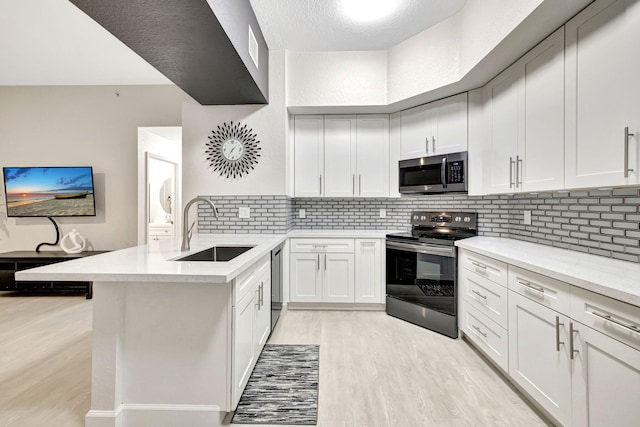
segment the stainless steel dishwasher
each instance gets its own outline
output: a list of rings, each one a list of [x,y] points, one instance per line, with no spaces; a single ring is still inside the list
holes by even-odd
[[[273,332],[281,312],[283,299],[283,253],[284,243],[272,250],[271,255],[271,332]]]

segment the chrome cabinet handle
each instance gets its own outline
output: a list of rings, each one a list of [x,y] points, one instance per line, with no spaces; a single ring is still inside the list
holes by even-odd
[[[358,194],[361,195],[362,191],[361,186],[362,188],[362,182],[361,175],[360,173],[358,179],[359,185],[358,183],[359,187],[359,191]]]
[[[516,159],[516,165],[515,163],[516,168],[516,172],[515,176],[516,180],[516,188],[518,188],[518,186],[522,187],[522,181],[520,177],[521,177],[522,172],[521,167],[523,160],[517,154]]]
[[[602,314],[592,311],[591,314],[602,319],[612,323],[618,326],[636,333],[640,333],[640,327],[639,327],[635,325],[630,325],[626,324],[614,319],[609,315],[606,315]]]
[[[352,179],[352,194],[355,195],[355,174],[353,174]]]
[[[542,294],[546,293],[545,292],[544,288],[532,285],[530,282],[526,282],[519,280],[517,280],[517,284],[518,284],[527,288],[533,290]]]
[[[319,181],[319,190],[321,196],[322,194],[322,174],[320,174]]]
[[[425,139],[426,145],[426,153],[429,154],[429,139],[428,135]]]
[[[510,176],[509,181],[510,183],[509,188],[513,188],[514,183],[513,176],[513,172],[514,162],[512,157],[510,157],[509,160],[509,172]]]
[[[262,308],[264,301],[263,296],[264,286],[264,282],[261,282],[261,284],[259,288],[260,290],[259,295],[260,305]]]
[[[471,264],[477,267],[485,270],[487,269],[487,265],[480,263],[472,261]]]
[[[326,272],[327,268],[327,257],[325,253],[324,258],[324,269]]]
[[[259,286],[256,290],[256,299],[255,306],[258,307],[259,310],[260,306],[260,293]]]
[[[570,348],[570,357],[572,361],[574,358],[574,353],[578,353],[579,351],[574,349],[574,333],[578,333],[578,331],[573,329],[573,322],[570,322],[570,344],[569,342]]]
[[[633,169],[629,169],[629,137],[634,136],[634,133],[629,133],[629,127],[625,127],[624,138],[624,176],[626,179],[629,175],[629,172],[633,172],[635,170]]]
[[[559,318],[559,316],[556,316],[556,351],[560,352],[560,346],[561,344],[564,345],[564,342],[561,342],[560,339],[560,327],[561,325],[564,326],[564,323],[560,323]]]
[[[436,151],[435,138],[436,137],[432,136],[432,149],[434,155]]]
[[[483,295],[479,292],[475,290],[472,290],[472,294],[473,293],[480,297],[481,298],[486,300],[487,298],[487,296],[485,295]]]
[[[473,328],[480,334],[485,338],[487,337],[487,333],[483,333],[480,328],[475,325],[472,325]]]
[[[361,246],[375,246],[376,244],[376,242],[360,242],[361,244]]]
[[[317,257],[317,269],[319,272],[320,268],[320,255],[318,252]]]

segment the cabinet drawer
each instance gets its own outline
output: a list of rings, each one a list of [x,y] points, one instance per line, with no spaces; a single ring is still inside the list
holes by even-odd
[[[349,239],[311,238],[313,239],[305,238],[295,238],[290,240],[290,251],[297,253],[321,252],[322,253],[354,253],[354,239]]]
[[[233,298],[234,306],[249,292],[253,289],[254,285],[265,275],[267,271],[270,271],[270,254],[266,254],[261,259],[236,277],[234,287],[234,296]]]
[[[640,350],[640,307],[632,305],[576,287],[572,289],[571,304],[571,317],[575,320],[600,332],[639,350]]]
[[[503,286],[507,288],[508,272],[507,264],[492,258],[464,250],[460,253],[460,264],[462,267]]]
[[[463,331],[472,342],[483,351],[484,354],[495,362],[503,371],[508,372],[508,332],[503,328],[478,311],[466,304],[464,309],[463,318]]]
[[[462,293],[465,299],[465,303],[476,309],[505,329],[507,328],[508,320],[507,310],[508,304],[507,298],[508,290],[501,286],[475,273],[465,269],[460,269],[460,281]]]
[[[571,301],[571,285],[567,283],[527,270],[513,266],[509,266],[509,280],[508,285],[509,289],[561,313],[566,314],[570,313]]]

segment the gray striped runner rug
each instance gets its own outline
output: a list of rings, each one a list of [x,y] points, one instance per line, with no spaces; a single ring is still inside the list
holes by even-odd
[[[317,425],[318,400],[319,345],[282,345],[266,344],[252,373],[233,417],[232,423],[247,424]]]

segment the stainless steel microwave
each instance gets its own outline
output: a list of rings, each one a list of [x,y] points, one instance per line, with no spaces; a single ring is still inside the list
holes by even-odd
[[[456,192],[468,192],[467,177],[467,169],[468,165],[467,156],[467,152],[460,152],[399,161],[399,192],[405,194],[426,194]]]

